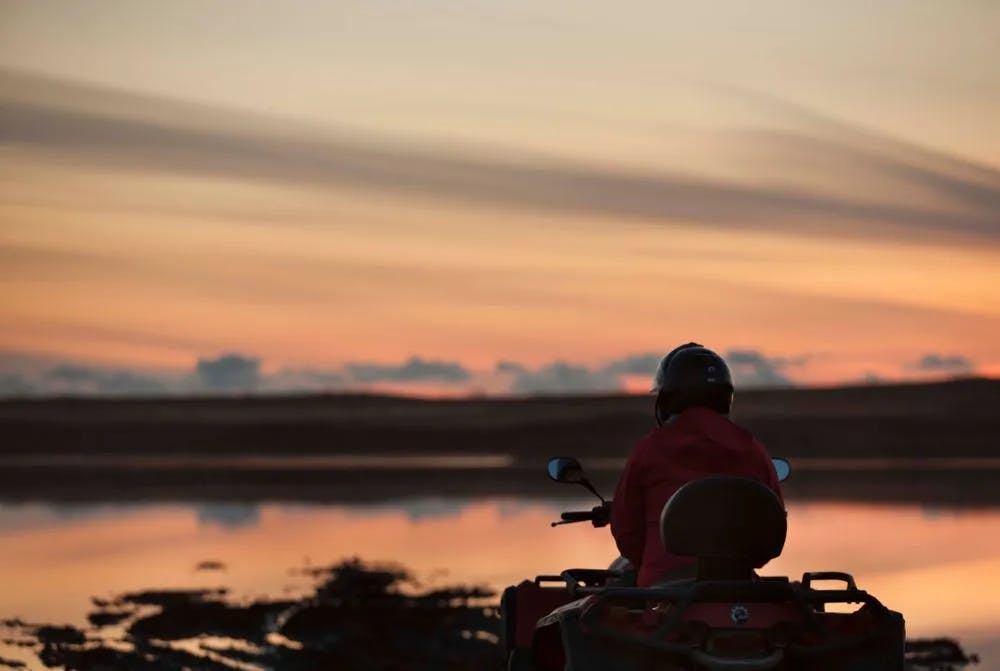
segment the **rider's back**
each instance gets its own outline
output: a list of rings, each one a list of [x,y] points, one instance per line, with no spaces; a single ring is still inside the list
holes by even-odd
[[[687,408],[641,439],[630,456],[615,493],[612,511],[612,532],[623,555],[639,567],[638,585],[648,586],[693,563],[694,559],[669,555],[661,544],[659,531],[661,511],[668,500],[681,486],[695,479],[715,475],[734,475],[756,479],[768,485],[780,496],[778,480],[768,453],[750,432],[735,424],[722,414],[706,407],[695,406]]]

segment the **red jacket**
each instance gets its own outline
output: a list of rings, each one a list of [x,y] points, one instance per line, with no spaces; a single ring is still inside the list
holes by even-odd
[[[630,456],[617,486],[612,505],[611,529],[621,554],[639,568],[638,586],[649,586],[667,571],[691,564],[695,559],[667,554],[661,543],[659,525],[661,512],[668,499],[683,485],[692,480],[713,475],[735,475],[756,479],[766,484],[781,497],[777,476],[767,451],[749,432],[713,410],[703,407],[690,407],[640,440]]]

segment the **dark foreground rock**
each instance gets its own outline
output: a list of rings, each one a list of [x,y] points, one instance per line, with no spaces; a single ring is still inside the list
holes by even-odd
[[[422,590],[410,574],[396,566],[372,566],[353,560],[328,567],[304,571],[316,579],[316,588],[303,599],[236,602],[223,590],[156,590],[125,594],[110,600],[94,600],[96,609],[87,617],[92,626],[86,630],[70,626],[35,625],[12,619],[1,624],[20,633],[20,638],[3,642],[32,649],[42,665],[80,671],[134,670],[139,671],[229,671],[236,669],[407,671],[499,671],[505,667],[498,643],[499,626],[493,592],[478,588],[456,587]],[[907,642],[907,671],[956,671],[979,661],[948,638]],[[0,659],[0,669],[26,669],[24,662]]]

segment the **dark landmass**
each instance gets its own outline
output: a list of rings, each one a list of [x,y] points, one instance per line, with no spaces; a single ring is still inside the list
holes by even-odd
[[[541,476],[544,460],[555,454],[578,455],[603,491],[609,491],[634,440],[651,429],[651,400],[647,395],[521,399],[430,400],[353,395],[287,397],[9,400],[0,403],[0,500],[224,500],[235,501],[280,500],[354,502],[439,496],[567,496]],[[1000,380],[970,379],[936,384],[742,392],[737,399],[734,418],[752,430],[775,455],[786,456],[799,465],[786,488],[789,498],[914,502],[945,505],[985,506],[1000,505]],[[500,455],[510,462],[492,467],[417,468],[412,465],[346,466],[321,462],[324,456],[407,457],[437,455]],[[264,463],[245,463],[259,457]]]
[[[249,663],[270,670],[340,669],[346,671],[500,671],[504,666],[494,594],[480,588],[456,586],[421,591],[411,575],[398,566],[367,566],[354,559],[326,568],[308,570],[319,581],[313,593],[299,600],[259,600],[244,604],[225,599],[225,590],[154,591],[123,595],[102,604],[88,617],[92,625],[87,631],[70,626],[36,625],[13,620],[5,623],[18,636],[4,642],[30,649],[45,666],[90,671],[127,668],[137,671],[228,671]],[[907,641],[907,671],[956,671],[978,661],[950,639]],[[24,662],[0,659],[0,667],[24,668]]]

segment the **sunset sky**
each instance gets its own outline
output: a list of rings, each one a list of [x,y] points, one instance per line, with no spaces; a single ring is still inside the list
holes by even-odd
[[[658,354],[693,339],[730,355],[743,384],[834,384],[1000,373],[1000,4],[991,0],[804,3],[793,0],[717,3],[455,0],[337,2],[0,0],[0,394],[365,388],[440,394],[641,389]]]

